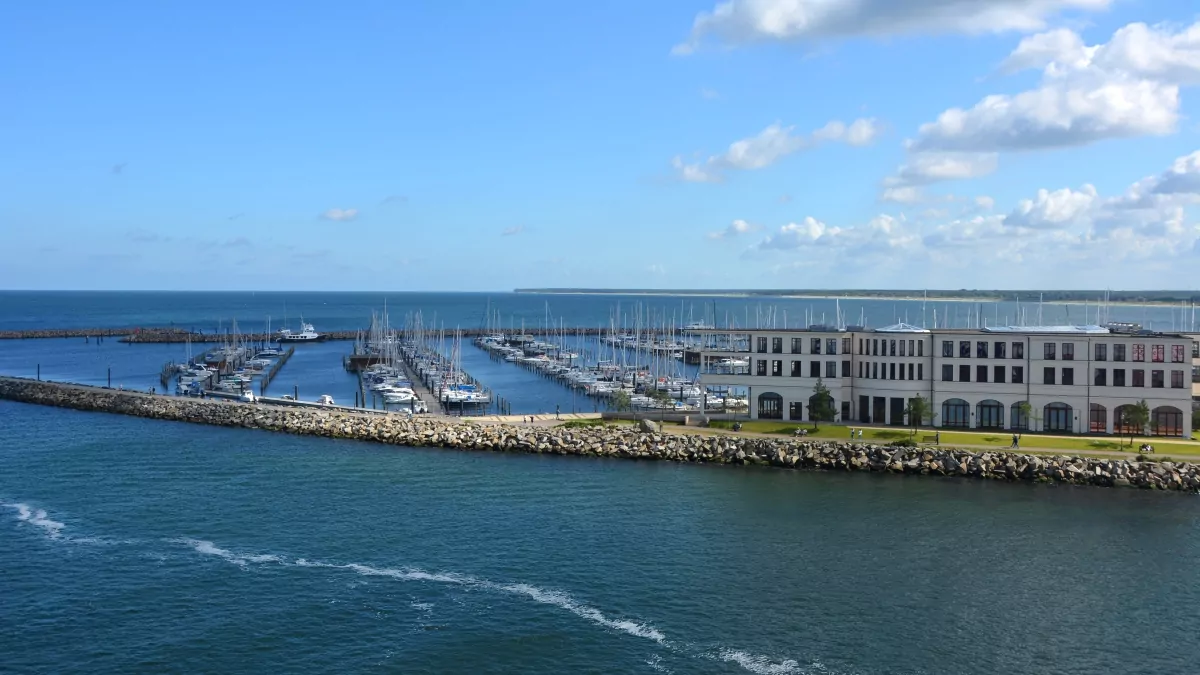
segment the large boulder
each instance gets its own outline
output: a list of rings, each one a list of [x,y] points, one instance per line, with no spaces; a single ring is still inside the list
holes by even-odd
[[[660,426],[656,423],[648,419],[643,418],[638,420],[638,430],[644,433],[660,433]]]

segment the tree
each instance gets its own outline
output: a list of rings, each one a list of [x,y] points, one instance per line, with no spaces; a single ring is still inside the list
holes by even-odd
[[[832,422],[835,417],[833,398],[828,389],[819,377],[813,389],[813,394],[810,398],[808,406],[809,417],[813,424],[814,430],[819,430],[819,422]]]
[[[628,412],[631,408],[631,399],[628,393],[622,390],[615,393],[612,398],[612,407],[618,412]]]
[[[1018,436],[1023,438],[1023,431],[1028,430],[1031,422],[1039,418],[1035,418],[1031,404],[1027,399],[1023,401],[1019,401],[1016,405],[1019,415],[1019,417],[1024,418],[1025,424],[1023,429],[1018,430]]]
[[[932,422],[932,407],[929,400],[918,394],[918,395],[910,399],[904,411],[908,418],[911,429],[911,435],[915,435],[917,429],[928,417]]]
[[[1122,407],[1120,425],[1130,427],[1129,438],[1129,442],[1132,446],[1135,430],[1144,433],[1146,427],[1150,420],[1150,408],[1144,399],[1135,404]]]
[[[1200,432],[1200,409],[1194,409],[1192,415],[1192,424],[1193,438]]]

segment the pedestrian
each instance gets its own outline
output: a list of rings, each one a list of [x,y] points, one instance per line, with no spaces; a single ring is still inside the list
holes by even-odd
[[[855,430],[854,428],[850,428],[849,432],[850,436],[850,438],[852,441],[855,437]]]
[[[940,446],[940,431],[936,431],[935,434],[935,444]]]
[[[863,431],[861,428],[857,430],[857,436],[860,441],[863,437]]]
[[[556,420],[560,419],[560,408],[559,404],[556,404],[556,410],[555,412]]]
[[[1015,449],[1019,449],[1019,439],[1018,435],[1014,433],[1012,436],[1012,440],[1010,448]]]

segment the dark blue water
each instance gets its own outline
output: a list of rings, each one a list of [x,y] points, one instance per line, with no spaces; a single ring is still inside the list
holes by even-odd
[[[18,673],[215,672],[590,673],[951,673],[1063,675],[1102,673],[1194,673],[1199,655],[1200,511],[1195,497],[1106,490],[1002,485],[951,480],[830,474],[394,448],[0,403],[0,671]]]

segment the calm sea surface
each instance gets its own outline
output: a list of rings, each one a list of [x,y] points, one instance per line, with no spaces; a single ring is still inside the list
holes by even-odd
[[[0,402],[0,673],[192,672],[603,673],[979,673],[986,674],[1195,673],[1200,659],[1200,502],[1193,496],[862,475],[847,475],[398,448],[125,418]],[[197,324],[281,312],[284,297],[243,294],[0,294],[0,328]],[[0,341],[0,373],[87,382],[149,388],[163,361],[182,357],[181,345],[131,345],[61,340]],[[535,323],[545,311],[579,325],[606,325],[616,298],[416,294],[387,299],[393,318],[417,309],[465,326],[479,326],[488,305]],[[528,410],[570,409],[570,393],[553,383],[464,347],[466,369]],[[278,387],[352,392],[353,380],[340,369],[346,344],[303,345],[280,375]],[[310,294],[287,298],[287,308],[324,329],[360,327],[383,295]],[[921,304],[867,303],[876,326]],[[679,316],[693,300],[625,298]],[[760,302],[717,298],[720,307],[753,316]],[[825,312],[819,303],[794,301],[787,315]]]

